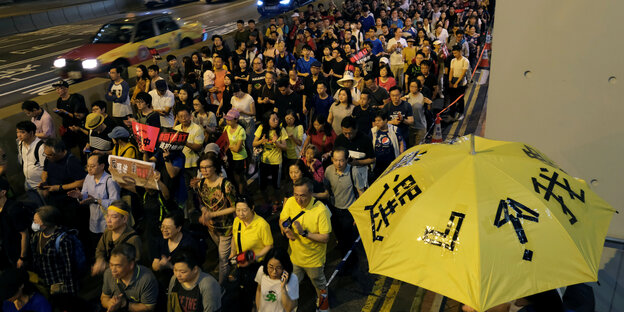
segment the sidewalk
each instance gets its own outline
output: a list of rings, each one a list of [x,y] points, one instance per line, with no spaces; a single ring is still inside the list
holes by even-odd
[[[107,0],[103,1],[83,0],[54,0],[50,1],[33,1],[0,5],[0,37],[37,30],[54,26],[61,25],[112,14],[123,12],[132,7],[138,6],[143,2],[139,0]]]

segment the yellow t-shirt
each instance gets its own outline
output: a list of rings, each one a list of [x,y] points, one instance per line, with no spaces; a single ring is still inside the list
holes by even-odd
[[[251,222],[248,227],[237,216],[234,220],[233,225],[233,245],[237,254],[243,251],[249,250],[253,250],[256,255],[260,251],[265,247],[273,244],[273,238],[269,224],[261,217],[255,214]],[[238,250],[238,241],[239,225],[240,227],[240,234],[242,251]],[[261,261],[263,259],[258,257],[257,261]]]
[[[238,125],[234,133],[230,133],[231,128],[229,125],[225,127],[226,134],[227,133],[230,144],[232,146],[235,142],[242,141],[242,149],[238,152],[231,151],[233,156],[233,160],[243,160],[247,158],[247,153],[245,147],[246,133],[242,126]]]
[[[290,127],[285,127],[286,132],[288,137],[292,134],[295,139],[302,140],[303,138],[303,126],[301,125],[296,125],[298,126]],[[296,150],[297,145],[289,138],[286,140],[287,144],[286,155],[288,159],[299,159],[298,154]]]
[[[204,129],[200,126],[192,122],[191,122],[190,126],[185,130],[182,129],[182,124],[179,124],[173,128],[175,130],[189,133],[189,135],[186,141],[195,144],[203,144],[204,140]],[[197,161],[199,160],[199,153],[194,151],[185,145],[182,151],[185,156],[185,168],[193,168],[198,167]]]
[[[267,143],[263,145],[262,162],[267,164],[274,165],[278,165],[282,163],[282,150],[274,143]],[[289,137],[285,129],[281,127],[281,132],[278,138],[275,130],[270,130],[268,139],[274,142],[279,140],[280,141],[284,141]],[[262,133],[263,126],[261,124],[257,129],[254,134],[256,138],[261,138],[263,134]]]
[[[137,147],[130,143],[128,143],[122,146],[115,146],[113,149],[112,154],[116,156],[134,159],[138,159],[138,151]]]
[[[306,212],[297,219],[304,229],[311,233],[328,234],[332,231],[330,218],[331,214],[328,208],[319,200],[312,199],[306,208],[302,209],[296,201],[294,197],[290,197],[286,202],[280,215],[280,223],[289,218],[293,218],[303,210]],[[298,266],[308,268],[319,267],[325,265],[327,244],[315,242],[307,238],[297,235],[297,239],[293,241],[289,239],[289,250],[292,263]],[[293,225],[293,232],[298,232]]]

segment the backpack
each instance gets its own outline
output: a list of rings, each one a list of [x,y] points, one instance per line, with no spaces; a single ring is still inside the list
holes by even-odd
[[[40,141],[36,144],[34,153],[35,159],[35,166],[39,166],[40,162],[40,160],[39,151],[44,142],[42,141],[44,140],[38,140]],[[19,154],[22,155],[22,150],[23,142],[20,142],[19,145]]]
[[[61,240],[65,237],[71,241],[73,246],[73,250],[71,253],[71,263],[72,267],[77,269],[72,270],[75,276],[81,276],[87,273],[88,269],[87,261],[83,246],[81,241],[77,238],[75,230],[69,230],[58,235],[55,240],[55,250],[59,253]]]

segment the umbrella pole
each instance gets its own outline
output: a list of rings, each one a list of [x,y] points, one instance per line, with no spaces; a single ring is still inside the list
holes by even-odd
[[[475,155],[476,154],[475,149],[475,141],[474,134],[470,134],[470,139],[471,151],[471,155]]]

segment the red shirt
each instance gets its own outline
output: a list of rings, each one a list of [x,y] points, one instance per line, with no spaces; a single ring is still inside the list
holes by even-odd
[[[318,151],[322,154],[332,151],[334,146],[334,142],[337,137],[333,129],[328,137],[323,131],[319,131],[315,134],[310,134],[309,129],[307,134],[310,139],[310,143],[316,146]]]

